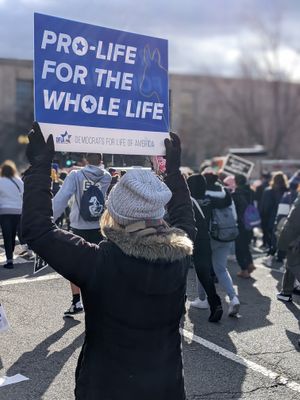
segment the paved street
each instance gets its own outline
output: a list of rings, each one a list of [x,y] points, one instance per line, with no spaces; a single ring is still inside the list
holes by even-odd
[[[189,400],[203,399],[210,400],[244,399],[251,400],[279,399],[290,400],[300,398],[300,360],[297,342],[299,335],[300,297],[296,297],[293,304],[286,305],[276,300],[275,295],[279,288],[282,274],[275,265],[273,270],[261,265],[261,254],[256,254],[258,267],[251,280],[242,280],[236,277],[237,267],[236,262],[230,262],[230,269],[241,300],[241,317],[237,319],[228,318],[225,314],[220,324],[211,324],[207,322],[208,310],[199,310],[190,308],[187,302],[187,313],[182,324],[186,387]],[[14,270],[5,270],[0,267],[0,301],[4,304],[11,327],[9,332],[0,334],[0,377],[21,374],[30,379],[0,388],[0,400],[66,400],[73,399],[74,372],[80,347],[83,341],[84,319],[83,315],[75,319],[63,319],[63,313],[69,305],[70,295],[68,283],[49,268],[34,276],[32,275],[33,263],[19,258]],[[194,269],[189,272],[188,296],[191,301],[195,296]],[[224,293],[222,294],[225,313],[227,309]],[[0,261],[4,258],[0,247]]]

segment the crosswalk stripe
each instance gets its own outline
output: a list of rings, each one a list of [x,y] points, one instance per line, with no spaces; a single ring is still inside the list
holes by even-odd
[[[32,278],[19,278],[11,279],[0,281],[0,287],[11,285],[27,283],[32,283],[40,281],[44,281],[57,279],[62,278],[62,276],[56,273],[51,273],[44,276],[40,276]]]
[[[230,360],[267,377],[278,384],[286,387],[296,392],[300,393],[300,384],[286,377],[264,367],[256,363],[236,354],[213,343],[194,334],[190,331],[185,329],[181,329],[181,333],[186,339],[191,340],[203,346],[208,349],[213,351]]]

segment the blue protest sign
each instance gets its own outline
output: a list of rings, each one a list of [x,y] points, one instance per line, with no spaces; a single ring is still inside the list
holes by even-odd
[[[169,127],[168,82],[168,42],[165,40],[91,25],[36,13],[34,17],[34,52],[35,118],[40,124],[45,137],[53,133],[56,151],[83,152],[97,152],[123,154],[159,155],[164,153],[163,140],[168,137]]]

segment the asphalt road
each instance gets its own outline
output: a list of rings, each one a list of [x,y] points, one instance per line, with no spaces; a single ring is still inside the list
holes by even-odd
[[[244,399],[251,400],[279,399],[290,400],[300,399],[300,361],[298,344],[300,312],[300,297],[296,297],[293,304],[286,305],[276,300],[282,274],[275,265],[273,270],[261,265],[260,254],[257,254],[257,269],[253,275],[253,279],[245,280],[235,277],[238,270],[236,263],[230,261],[229,266],[241,300],[241,317],[237,319],[224,316],[220,324],[212,324],[207,322],[209,311],[190,308],[187,302],[187,312],[182,324],[186,388],[189,400],[203,399],[210,400]],[[33,263],[19,258],[14,270],[4,270],[0,265],[0,301],[4,304],[11,328],[8,332],[0,334],[0,377],[21,374],[29,379],[25,381],[0,387],[0,400],[66,400],[73,399],[74,375],[78,354],[83,341],[84,321],[83,314],[75,319],[63,319],[63,312],[69,307],[70,295],[68,283],[49,268],[34,276],[32,275]],[[189,275],[188,290],[188,298],[192,300],[196,296],[194,272],[191,268]],[[228,308],[224,294],[218,287],[222,296],[225,312]]]

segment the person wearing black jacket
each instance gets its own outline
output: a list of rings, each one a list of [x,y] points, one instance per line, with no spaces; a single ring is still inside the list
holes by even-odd
[[[205,197],[206,185],[206,179],[200,174],[194,174],[188,178],[187,182],[192,196],[195,217],[196,221],[197,235],[194,244],[193,260],[197,277],[203,288],[208,298],[202,298],[202,288],[198,298],[191,302],[191,307],[202,308],[208,308],[208,303],[210,308],[211,313],[209,318],[209,322],[217,322],[221,319],[223,312],[220,298],[216,291],[213,275],[212,258],[208,223],[199,204]]]
[[[179,326],[184,310],[187,274],[193,249],[192,241],[195,236],[195,222],[189,193],[186,183],[179,170],[180,162],[180,142],[178,137],[171,133],[171,140],[166,138],[166,176],[164,184],[149,171],[135,170],[128,172],[112,190],[107,200],[107,209],[101,219],[102,232],[108,238],[98,245],[92,244],[73,234],[60,229],[53,223],[50,187],[50,170],[54,149],[52,135],[45,143],[38,124],[34,123],[29,139],[27,154],[31,167],[26,171],[22,226],[23,235],[32,248],[61,275],[78,285],[81,289],[85,311],[85,339],[77,365],[75,396],[77,400],[171,400],[185,400],[185,395]],[[166,204],[172,227],[167,226],[163,219]],[[117,297],[111,293],[118,293]]]
[[[282,197],[284,193],[288,191],[289,184],[286,175],[280,171],[273,174],[269,187],[264,190],[262,198],[260,212],[261,212],[262,226],[266,236],[266,241],[268,248],[268,256],[262,262],[269,267],[271,267],[277,248],[277,241],[275,233],[275,222],[279,204]]]
[[[242,175],[236,175],[235,177],[236,187],[235,191],[231,194],[236,208],[238,225],[239,230],[239,234],[235,241],[236,258],[241,270],[237,275],[242,278],[250,278],[250,274],[256,269],[253,263],[253,259],[249,247],[251,242],[252,236],[252,230],[247,230],[245,226],[244,220],[244,216],[247,206],[253,205],[254,201],[254,192],[247,183],[246,177]]]

